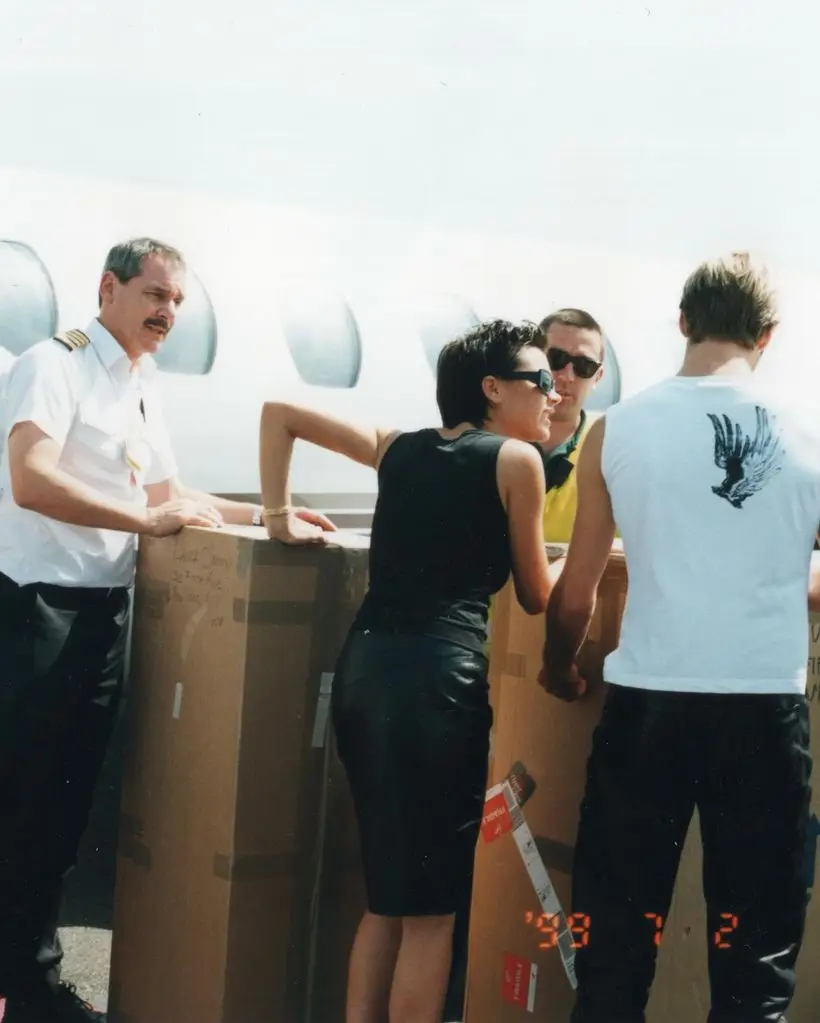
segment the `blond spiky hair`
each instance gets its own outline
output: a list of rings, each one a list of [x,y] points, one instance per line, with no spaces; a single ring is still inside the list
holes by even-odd
[[[708,339],[731,341],[752,349],[764,333],[777,325],[777,301],[775,291],[765,264],[747,252],[733,252],[728,256],[702,263],[686,280],[679,306],[684,318],[687,337],[692,344]]]

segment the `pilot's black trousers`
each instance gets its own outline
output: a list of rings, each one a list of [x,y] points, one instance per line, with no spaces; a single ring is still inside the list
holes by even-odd
[[[808,702],[803,695],[723,695],[656,692],[611,686],[593,743],[575,853],[572,908],[589,917],[589,943],[576,951],[578,990],[572,1023],[642,1023],[658,955],[665,954],[654,938],[661,921],[666,922],[683,844],[696,806],[703,844],[708,953],[711,1000],[709,1023],[760,1023],[778,1020],[789,1006],[795,986],[795,965],[803,935],[807,902],[807,863],[810,763]]]
[[[129,594],[127,589],[68,588],[36,584],[20,587],[0,573],[0,995],[16,995],[56,981],[62,956],[57,927],[64,877],[74,865],[117,710],[126,652]]]

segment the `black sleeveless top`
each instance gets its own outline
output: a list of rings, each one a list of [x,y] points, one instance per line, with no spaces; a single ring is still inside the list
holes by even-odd
[[[498,493],[496,470],[498,453],[506,438],[483,430],[469,429],[455,439],[445,440],[435,428],[400,434],[388,448],[379,467],[379,490],[371,531],[369,589],[353,627],[357,631],[367,630],[424,634],[448,639],[479,651],[486,641],[489,598],[507,582],[511,569],[507,516]]]

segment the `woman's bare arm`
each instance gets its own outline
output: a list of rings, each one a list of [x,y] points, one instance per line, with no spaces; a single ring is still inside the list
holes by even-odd
[[[260,424],[260,471],[262,503],[267,512],[279,512],[275,515],[267,514],[265,523],[269,535],[292,543],[321,542],[324,536],[322,528],[295,520],[287,511],[291,503],[288,480],[294,440],[300,439],[343,455],[361,464],[377,469],[385,450],[398,432],[355,424],[315,410],[287,403],[269,402],[263,406]]]
[[[537,614],[545,610],[553,582],[549,569],[543,534],[543,516],[545,497],[545,477],[541,458],[532,446],[516,440],[507,440],[499,452],[497,471],[499,492],[508,517],[513,579],[518,601],[528,614]]]

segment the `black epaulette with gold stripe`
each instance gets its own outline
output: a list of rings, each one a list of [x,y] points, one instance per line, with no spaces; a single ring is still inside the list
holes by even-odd
[[[91,343],[91,339],[83,332],[79,330],[73,329],[54,336],[54,340],[60,343],[69,351],[74,351],[86,347]]]

